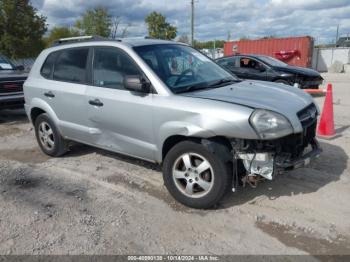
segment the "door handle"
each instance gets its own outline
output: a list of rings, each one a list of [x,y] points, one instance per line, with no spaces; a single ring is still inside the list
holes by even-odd
[[[95,106],[102,107],[103,105],[103,104],[99,99],[95,99],[93,100],[89,100],[89,104]]]
[[[44,94],[46,97],[53,98],[55,97],[54,92],[53,94],[50,90],[49,92],[45,92]]]

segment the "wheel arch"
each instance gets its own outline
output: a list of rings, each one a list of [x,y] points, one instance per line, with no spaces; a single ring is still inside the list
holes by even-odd
[[[167,138],[164,142],[162,148],[162,156],[161,161],[163,162],[168,152],[177,144],[184,141],[192,141],[201,144],[207,148],[211,152],[218,155],[227,162],[232,160],[231,155],[232,157],[231,151],[232,153],[232,146],[228,138],[220,136],[215,136],[207,138],[191,136],[177,135],[172,135]]]
[[[31,122],[34,124],[36,119],[39,115],[43,113],[47,113],[52,121],[53,121],[58,128],[59,128],[58,122],[59,122],[58,118],[54,111],[53,110],[47,102],[43,100],[38,98],[33,98],[30,104],[30,109],[29,114]]]
[[[288,83],[288,85],[292,85],[293,79],[292,77],[287,77],[277,76],[271,80],[273,81],[271,82],[275,82]]]
[[[46,113],[47,112],[42,109],[38,107],[35,107],[31,109],[30,114],[30,119],[33,124],[34,124],[37,118],[40,114]]]

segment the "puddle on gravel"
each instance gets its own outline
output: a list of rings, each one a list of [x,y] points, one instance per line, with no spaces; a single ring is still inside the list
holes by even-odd
[[[0,150],[0,158],[3,158],[9,160],[13,160],[25,163],[42,163],[50,159],[50,157],[41,152],[39,148],[33,148],[31,149],[8,149]]]
[[[342,235],[338,235],[336,239],[332,239],[330,240],[318,238],[313,236],[309,233],[302,232],[300,229],[289,226],[282,225],[275,222],[271,222],[267,223],[262,221],[257,221],[256,226],[265,233],[271,236],[277,238],[281,242],[287,246],[296,248],[304,251],[310,254],[315,255],[345,255],[350,253],[350,239]]]
[[[36,179],[27,177],[17,177],[19,178],[15,178],[14,182],[12,183],[16,186],[23,189],[34,188],[38,186],[40,182],[40,179]]]

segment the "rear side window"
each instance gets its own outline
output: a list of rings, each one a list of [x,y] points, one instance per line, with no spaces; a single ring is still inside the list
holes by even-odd
[[[140,75],[140,71],[132,59],[126,54],[121,50],[114,48],[97,47],[94,52],[93,73],[93,85],[97,86],[115,89],[119,89],[124,90],[124,77],[127,75]]]
[[[46,59],[46,60],[43,65],[41,69],[41,75],[46,78],[51,79],[52,77],[53,67],[55,60],[57,56],[57,55],[56,51],[55,53],[51,53]]]
[[[69,49],[61,51],[59,53],[55,63],[53,77],[54,80],[64,81],[76,83],[86,83],[86,67],[89,49],[87,48],[80,48],[78,49]]]

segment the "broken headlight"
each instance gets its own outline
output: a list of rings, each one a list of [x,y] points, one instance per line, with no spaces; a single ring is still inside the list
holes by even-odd
[[[272,139],[281,137],[292,133],[293,129],[290,123],[287,118],[286,118],[280,114],[271,111],[258,109],[254,111],[250,118],[250,122],[253,127],[256,131],[261,139]]]

